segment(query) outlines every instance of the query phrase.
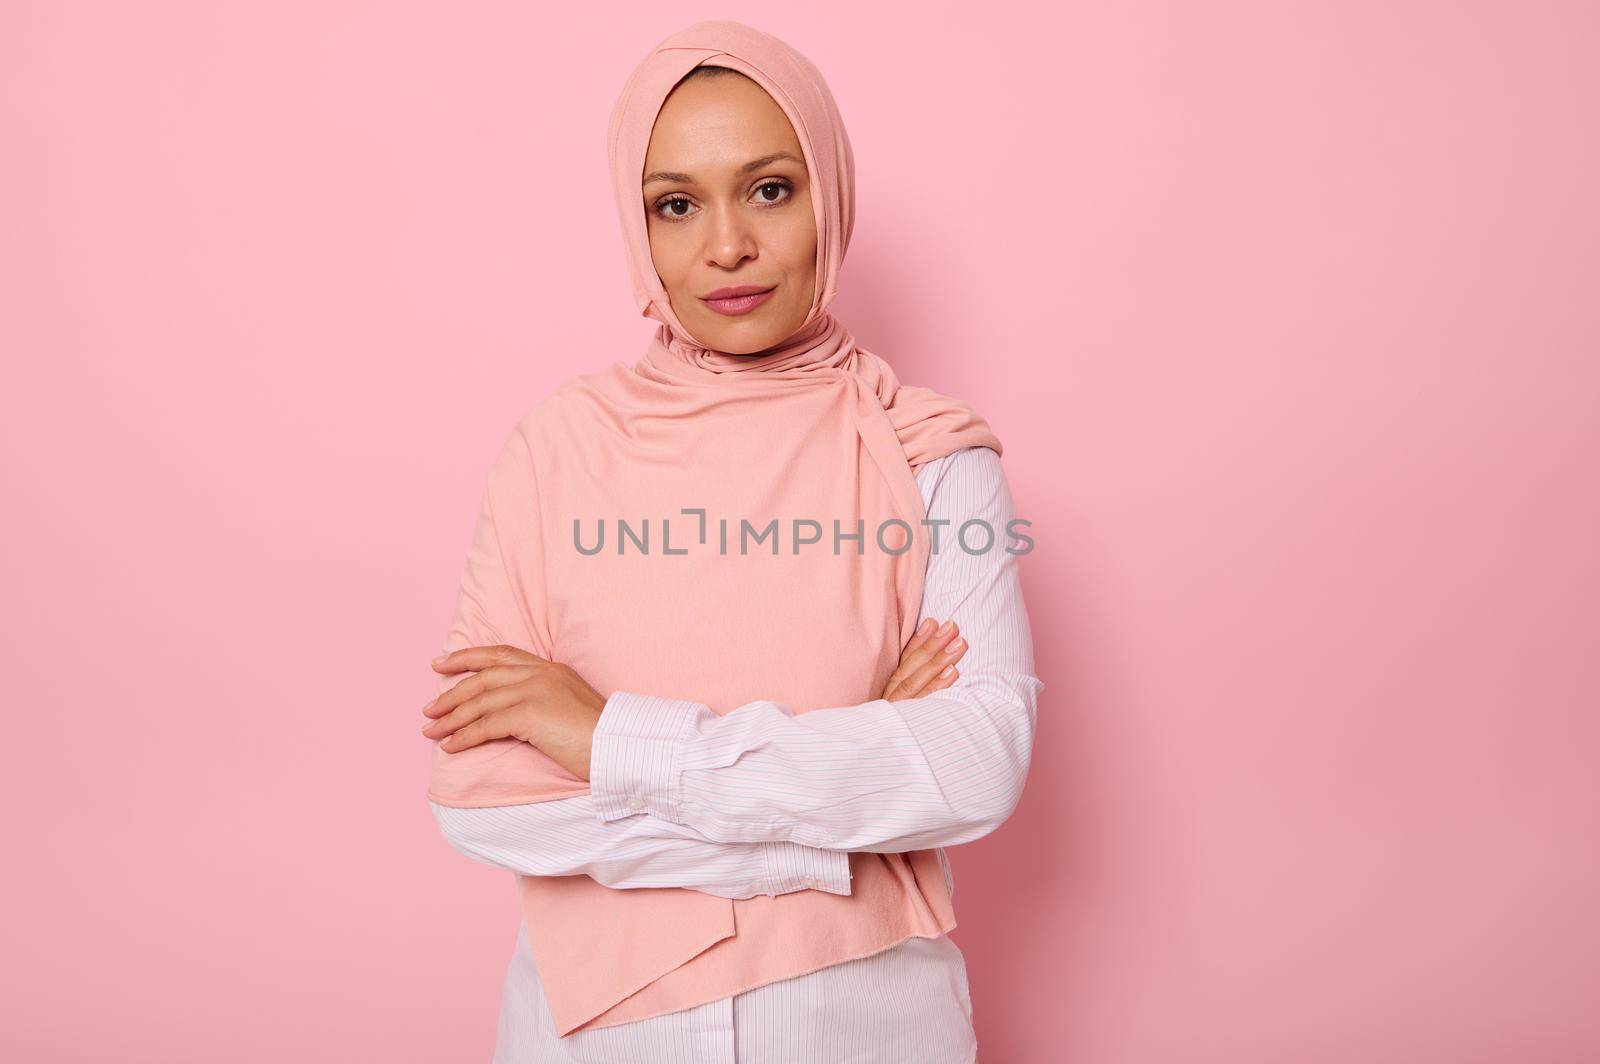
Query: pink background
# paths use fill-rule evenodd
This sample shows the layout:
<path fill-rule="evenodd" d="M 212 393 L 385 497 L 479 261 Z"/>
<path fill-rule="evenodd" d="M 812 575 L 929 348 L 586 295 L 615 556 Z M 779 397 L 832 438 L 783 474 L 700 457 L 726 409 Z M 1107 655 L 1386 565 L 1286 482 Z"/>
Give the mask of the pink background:
<path fill-rule="evenodd" d="M 964 397 L 993 421 L 1038 548 L 1023 564 L 1045 694 L 1031 780 L 1020 810 L 996 835 L 952 851 L 983 1060 L 1091 1064 L 1560 1064 L 1600 1058 L 1596 920 L 1597 498 L 1597 9 L 1590 3 L 980 5 L 826 5 L 737 11 L 683 4 L 580 5 L 552 17 L 527 4 L 11 3 L 0 10 L 0 344 L 3 348 L 6 903 L 1 1057 L 21 1061 L 486 1061 L 517 919 L 512 880 L 447 848 L 423 800 L 428 745 L 417 733 L 488 460 L 514 420 L 563 377 L 642 353 L 650 325 L 633 316 L 604 160 L 605 118 L 624 77 L 657 39 L 701 17 L 737 17 L 791 40 L 829 76 L 858 151 L 860 214 L 836 312 L 904 377 Z"/>

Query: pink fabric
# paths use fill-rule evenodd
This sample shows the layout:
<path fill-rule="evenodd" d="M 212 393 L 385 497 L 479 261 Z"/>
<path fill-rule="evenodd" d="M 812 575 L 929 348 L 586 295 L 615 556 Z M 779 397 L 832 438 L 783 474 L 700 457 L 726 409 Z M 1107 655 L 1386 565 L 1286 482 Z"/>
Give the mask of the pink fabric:
<path fill-rule="evenodd" d="M 918 620 L 929 546 L 913 468 L 965 446 L 1002 447 L 985 421 L 956 399 L 900 383 L 887 363 L 863 349 L 828 312 L 853 223 L 853 166 L 842 119 L 818 70 L 786 44 L 736 22 L 697 23 L 658 45 L 631 76 L 613 112 L 610 140 L 612 171 L 639 308 L 660 324 L 642 359 L 571 378 L 520 420 L 491 468 L 446 649 L 505 642 L 572 666 L 599 691 L 643 691 L 700 702 L 721 713 L 768 698 L 801 711 L 874 701 Z M 954 928 L 956 922 L 936 850 L 853 854 L 850 896 L 810 890 L 733 901 L 682 888 L 612 890 L 585 876 L 521 878 L 522 900 L 531 946 L 559 1033 L 620 1023 L 689 1007 Z M 751 356 L 706 350 L 679 324 L 651 265 L 640 180 L 650 131 L 665 97 L 681 76 L 702 62 L 737 69 L 765 88 L 791 119 L 811 174 L 818 233 L 817 293 L 803 326 L 769 353 Z M 587 784 L 526 743 L 504 739 L 450 755 L 435 747 L 428 797 L 443 805 L 476 807 L 545 801 L 587 793 Z M 718 551 L 717 521 L 732 525 L 822 521 L 825 542 L 797 551 Z M 638 525 L 653 522 L 652 551 L 579 553 L 574 542 L 575 523 L 591 541 L 600 520 Z M 895 556 L 875 543 L 877 528 L 892 517 L 913 530 L 910 548 Z M 835 519 L 845 532 L 865 531 L 861 552 L 828 549 Z M 671 524 L 675 555 L 662 553 L 660 521 Z M 704 508 L 709 533 L 701 543 L 699 519 L 684 508 Z M 906 543 L 893 529 L 883 539 L 891 551 Z"/>

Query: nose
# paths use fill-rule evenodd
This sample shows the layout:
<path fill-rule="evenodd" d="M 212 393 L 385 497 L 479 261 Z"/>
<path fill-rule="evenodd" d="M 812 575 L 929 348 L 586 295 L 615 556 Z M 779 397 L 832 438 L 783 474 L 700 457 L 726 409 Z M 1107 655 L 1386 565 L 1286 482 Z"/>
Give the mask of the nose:
<path fill-rule="evenodd" d="M 753 259 L 758 254 L 754 232 L 746 213 L 736 206 L 721 204 L 712 211 L 711 224 L 706 227 L 707 237 L 706 260 L 708 265 L 714 265 L 726 269 L 734 269 L 747 259 Z"/>

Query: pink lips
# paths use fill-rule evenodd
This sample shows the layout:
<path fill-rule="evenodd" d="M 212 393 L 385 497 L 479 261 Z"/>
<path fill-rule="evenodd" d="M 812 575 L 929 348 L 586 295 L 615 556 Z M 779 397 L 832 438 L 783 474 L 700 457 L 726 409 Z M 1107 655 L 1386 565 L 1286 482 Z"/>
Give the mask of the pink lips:
<path fill-rule="evenodd" d="M 775 290 L 775 286 L 765 288 L 753 285 L 742 285 L 719 289 L 701 298 L 708 307 L 724 315 L 740 315 L 748 312 L 766 300 Z"/>

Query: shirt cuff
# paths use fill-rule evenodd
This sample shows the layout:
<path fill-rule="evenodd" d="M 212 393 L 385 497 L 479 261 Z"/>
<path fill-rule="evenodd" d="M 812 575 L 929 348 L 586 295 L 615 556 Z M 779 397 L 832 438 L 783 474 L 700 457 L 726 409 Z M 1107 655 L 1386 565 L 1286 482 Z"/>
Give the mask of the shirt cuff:
<path fill-rule="evenodd" d="M 645 813 L 682 824 L 680 801 L 684 750 L 696 732 L 699 716 L 713 712 L 700 702 L 616 691 L 606 701 L 592 737 L 589 789 L 602 822 Z M 759 843 L 765 882 L 759 893 L 775 895 L 811 888 L 849 897 L 852 877 L 847 851 L 823 849 L 789 841 Z"/>
<path fill-rule="evenodd" d="M 693 732 L 697 715 L 707 707 L 695 702 L 618 691 L 610 695 L 597 722 L 592 738 L 589 785 L 600 820 L 609 821 L 646 812 L 674 823 L 682 823 L 679 807 L 679 783 L 683 747 Z"/>
<path fill-rule="evenodd" d="M 803 889 L 815 889 L 850 897 L 852 876 L 849 861 L 849 852 L 821 849 L 785 841 L 764 843 L 768 893 L 775 895 Z"/>

